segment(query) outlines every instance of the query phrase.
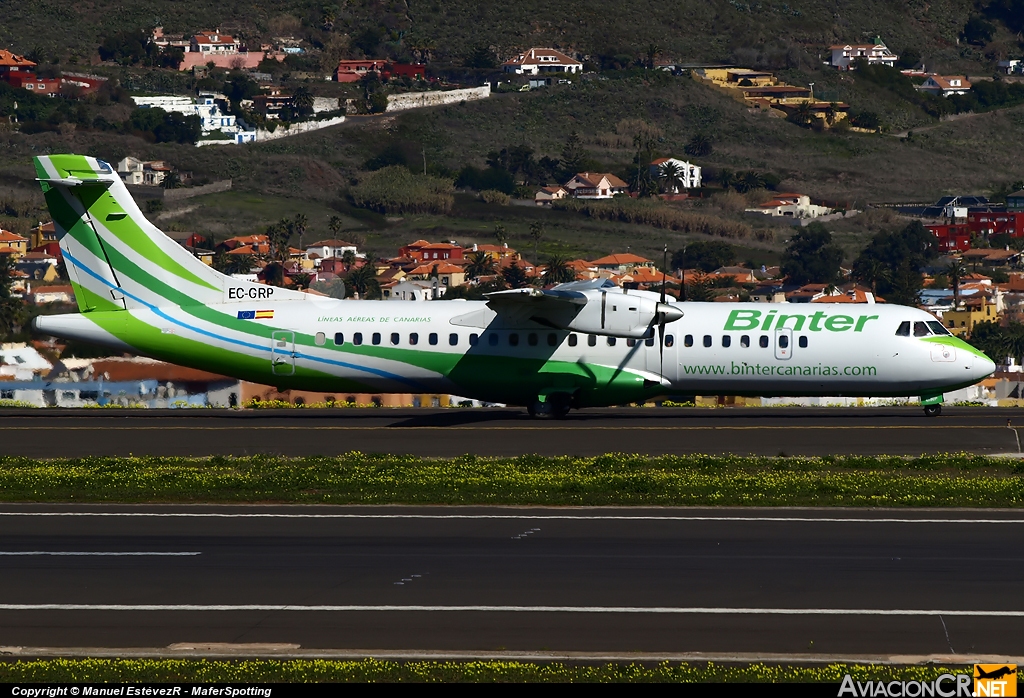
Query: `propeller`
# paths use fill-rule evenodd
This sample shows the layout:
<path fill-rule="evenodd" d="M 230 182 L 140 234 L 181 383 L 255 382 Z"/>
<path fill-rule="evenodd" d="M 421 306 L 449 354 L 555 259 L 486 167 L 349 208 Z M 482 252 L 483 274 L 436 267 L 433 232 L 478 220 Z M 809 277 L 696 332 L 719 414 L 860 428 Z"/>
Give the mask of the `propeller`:
<path fill-rule="evenodd" d="M 669 322 L 673 322 L 679 319 L 683 316 L 683 312 L 677 308 L 667 304 L 666 299 L 666 293 L 667 279 L 666 275 L 667 263 L 667 243 L 664 248 L 663 259 L 663 278 L 661 288 L 660 300 L 656 309 L 656 319 L 658 324 L 660 367 L 659 375 L 664 376 L 664 357 L 665 335 L 665 325 Z"/>

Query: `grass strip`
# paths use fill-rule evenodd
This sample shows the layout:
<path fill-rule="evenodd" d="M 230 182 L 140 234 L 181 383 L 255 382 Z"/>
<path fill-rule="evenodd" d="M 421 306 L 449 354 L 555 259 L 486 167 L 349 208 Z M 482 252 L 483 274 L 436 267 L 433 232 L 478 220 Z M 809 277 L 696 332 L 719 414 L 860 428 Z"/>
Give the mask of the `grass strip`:
<path fill-rule="evenodd" d="M 354 661 L 332 660 L 251 660 L 229 661 L 182 659 L 49 659 L 43 660 L 0 662 L 0 682 L 76 683 L 174 683 L 434 682 L 461 683 L 537 682 L 632 683 L 642 682 L 701 683 L 741 682 L 747 683 L 840 683 L 847 673 L 856 681 L 932 681 L 944 673 L 969 673 L 971 668 L 956 667 L 832 664 L 823 666 L 680 664 L 662 663 L 651 666 L 636 664 L 616 664 L 584 665 L 506 661 L 418 661 L 400 662 L 369 659 Z"/>
<path fill-rule="evenodd" d="M 454 458 L 424 458 L 400 455 L 371 455 L 355 452 L 331 457 L 286 458 L 269 456 L 188 458 L 170 457 L 101 457 L 45 460 L 17 457 L 0 457 L 0 501 L 67 502 L 281 502 L 351 504 L 503 504 L 508 505 L 813 506 L 1024 507 L 1024 463 L 967 454 L 950 454 L 918 457 L 830 457 L 650 456 L 611 454 L 595 457 L 549 457 L 483 458 L 470 455 Z"/>

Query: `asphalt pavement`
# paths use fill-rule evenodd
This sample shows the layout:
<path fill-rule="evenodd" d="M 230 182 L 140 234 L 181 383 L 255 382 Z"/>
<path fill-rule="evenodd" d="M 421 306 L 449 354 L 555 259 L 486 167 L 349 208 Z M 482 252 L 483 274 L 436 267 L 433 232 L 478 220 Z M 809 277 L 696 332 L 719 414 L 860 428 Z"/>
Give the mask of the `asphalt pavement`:
<path fill-rule="evenodd" d="M 945 408 L 942 416 L 928 419 L 919 407 L 881 408 L 618 408 L 574 411 L 564 420 L 538 421 L 515 409 L 396 409 L 224 410 L 32 409 L 0 411 L 0 454 L 42 457 L 140 454 L 174 456 L 240 455 L 267 453 L 296 456 L 336 454 L 349 451 L 407 453 L 428 456 L 452 456 L 467 453 L 486 456 L 506 456 L 533 453 L 548 455 L 596 455 L 615 451 L 647 454 L 722 453 L 769 455 L 885 454 L 906 455 L 947 452 L 1017 453 L 1017 435 L 1007 422 L 1024 424 L 1024 411 L 1011 408 Z"/>
<path fill-rule="evenodd" d="M 1024 654 L 1024 610 L 1019 583 L 1024 567 L 1020 544 L 1024 515 L 1005 511 L 789 509 L 784 510 L 450 507 L 3 505 L 0 509 L 0 646 L 157 648 L 217 645 L 396 651 L 665 653 L 680 652 L 831 655 L 872 654 Z"/>

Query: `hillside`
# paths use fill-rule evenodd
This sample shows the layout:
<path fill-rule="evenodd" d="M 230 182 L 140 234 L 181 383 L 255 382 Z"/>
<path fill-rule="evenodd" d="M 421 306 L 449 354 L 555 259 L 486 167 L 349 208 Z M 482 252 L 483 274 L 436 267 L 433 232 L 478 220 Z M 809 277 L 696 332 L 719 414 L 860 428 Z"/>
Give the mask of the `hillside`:
<path fill-rule="evenodd" d="M 358 53 L 404 55 L 427 51 L 435 62 L 458 65 L 478 47 L 491 47 L 499 61 L 526 47 L 548 44 L 580 52 L 593 60 L 628 61 L 645 57 L 652 43 L 661 49 L 663 57 L 678 60 L 717 61 L 735 59 L 781 67 L 814 64 L 823 48 L 837 41 L 864 41 L 880 34 L 897 52 L 910 48 L 939 61 L 961 56 L 957 41 L 976 4 L 970 0 L 939 0 L 907 3 L 890 0 L 792 0 L 786 3 L 732 0 L 680 0 L 670 3 L 642 0 L 629 3 L 589 5 L 563 0 L 480 3 L 467 0 L 359 0 L 333 3 L 323 0 L 285 0 L 275 1 L 233 0 L 211 3 L 201 0 L 86 0 L 82 2 L 3 0 L 0 45 L 21 52 L 87 61 L 105 37 L 128 30 L 163 25 L 169 34 L 219 27 L 252 42 L 278 35 L 304 36 L 317 44 Z"/>

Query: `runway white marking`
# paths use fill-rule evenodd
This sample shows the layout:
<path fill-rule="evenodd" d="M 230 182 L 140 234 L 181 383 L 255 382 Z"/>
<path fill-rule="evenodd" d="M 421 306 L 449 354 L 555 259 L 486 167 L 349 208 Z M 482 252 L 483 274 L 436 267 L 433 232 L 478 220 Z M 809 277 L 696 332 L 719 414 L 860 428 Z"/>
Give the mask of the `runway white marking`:
<path fill-rule="evenodd" d="M 0 604 L 0 611 L 87 611 L 170 612 L 398 612 L 469 612 L 536 613 L 616 614 L 719 615 L 851 616 L 943 616 L 1017 618 L 1024 617 L 1024 611 L 1016 610 L 882 609 L 774 608 L 684 607 L 568 606 L 523 606 L 477 605 L 448 606 L 436 605 L 301 605 L 279 604 L 200 605 L 195 604 Z"/>
<path fill-rule="evenodd" d="M 97 553 L 73 551 L 0 551 L 0 557 L 21 557 L 42 555 L 43 556 L 66 557 L 76 558 L 81 557 L 117 558 L 150 557 L 187 557 L 197 555 L 202 555 L 202 553 L 149 553 L 145 552 L 111 553 Z"/>
<path fill-rule="evenodd" d="M 812 517 L 724 516 L 679 516 L 621 515 L 519 514 L 309 514 L 261 513 L 181 512 L 91 512 L 87 511 L 55 512 L 9 512 L 0 512 L 0 517 L 100 517 L 250 519 L 306 519 L 457 520 L 521 520 L 639 521 L 750 522 L 801 523 L 893 523 L 962 524 L 1024 524 L 1024 519 L 920 518 Z"/>

